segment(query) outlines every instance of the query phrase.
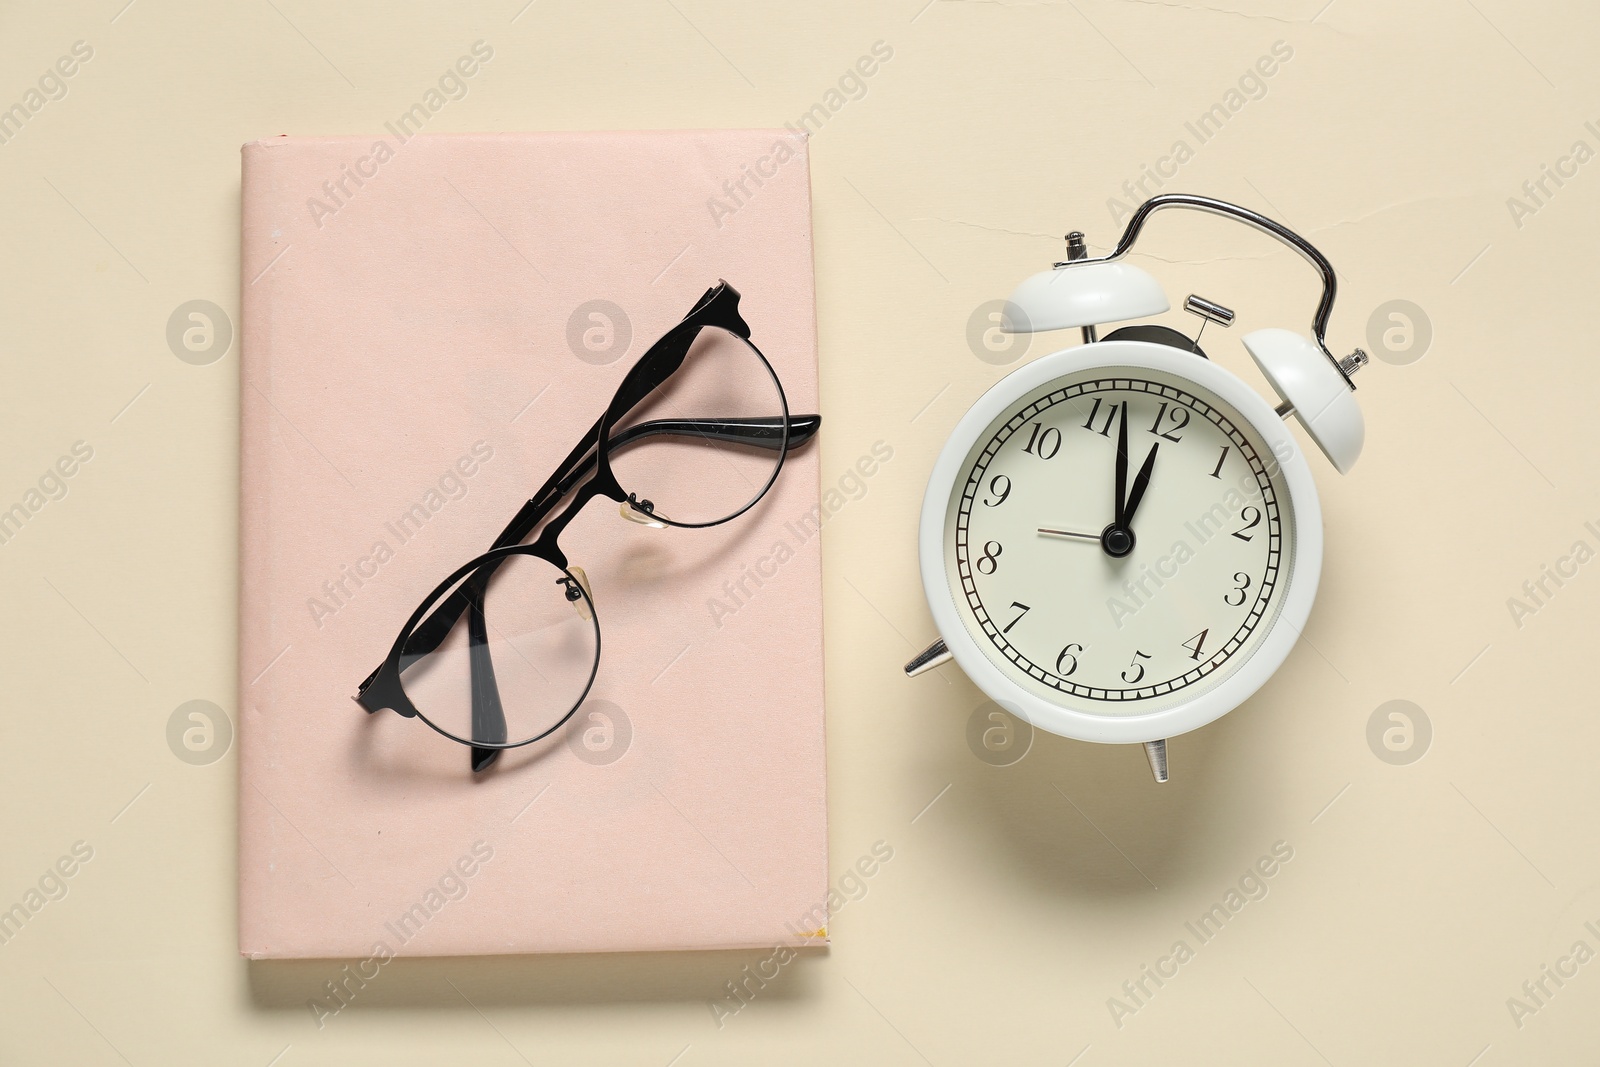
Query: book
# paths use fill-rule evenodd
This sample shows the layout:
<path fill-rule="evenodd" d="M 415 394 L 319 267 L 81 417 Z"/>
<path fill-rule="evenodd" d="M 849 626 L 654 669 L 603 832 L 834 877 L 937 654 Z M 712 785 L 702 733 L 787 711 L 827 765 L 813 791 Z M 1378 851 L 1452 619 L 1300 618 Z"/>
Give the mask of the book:
<path fill-rule="evenodd" d="M 379 136 L 262 139 L 242 147 L 239 735 L 239 947 L 247 958 L 334 958 L 774 947 L 825 943 L 828 895 L 818 442 L 793 451 L 767 497 L 738 520 L 706 530 L 653 529 L 620 519 L 616 505 L 597 497 L 562 536 L 564 550 L 587 573 L 604 626 L 604 651 L 592 692 L 568 728 L 473 775 L 467 748 L 388 710 L 368 716 L 351 698 L 417 605 L 448 574 L 483 551 L 604 409 L 627 367 L 721 278 L 742 292 L 741 310 L 797 413 L 818 410 L 808 159 L 804 139 L 783 130 L 406 136 L 389 129 Z"/>

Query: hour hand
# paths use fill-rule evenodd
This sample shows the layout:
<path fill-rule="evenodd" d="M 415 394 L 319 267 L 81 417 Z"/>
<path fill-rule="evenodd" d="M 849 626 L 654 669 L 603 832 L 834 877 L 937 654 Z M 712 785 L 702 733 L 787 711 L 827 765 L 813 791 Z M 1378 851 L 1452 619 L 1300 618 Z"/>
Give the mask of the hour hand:
<path fill-rule="evenodd" d="M 1160 444 L 1156 442 L 1152 447 L 1136 476 L 1129 491 L 1126 503 L 1122 510 L 1122 517 L 1121 521 L 1124 526 L 1131 526 L 1134 515 L 1148 486 L 1153 471 L 1153 467 Z"/>

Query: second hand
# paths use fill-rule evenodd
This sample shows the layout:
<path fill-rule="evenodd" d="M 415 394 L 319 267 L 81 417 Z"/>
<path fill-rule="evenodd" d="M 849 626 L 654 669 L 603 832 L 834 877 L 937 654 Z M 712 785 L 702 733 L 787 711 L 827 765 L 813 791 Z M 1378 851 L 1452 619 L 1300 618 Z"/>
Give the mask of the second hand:
<path fill-rule="evenodd" d="M 1048 527 L 1041 527 L 1036 530 L 1041 535 L 1098 542 L 1101 539 L 1099 535 L 1090 534 Z"/>

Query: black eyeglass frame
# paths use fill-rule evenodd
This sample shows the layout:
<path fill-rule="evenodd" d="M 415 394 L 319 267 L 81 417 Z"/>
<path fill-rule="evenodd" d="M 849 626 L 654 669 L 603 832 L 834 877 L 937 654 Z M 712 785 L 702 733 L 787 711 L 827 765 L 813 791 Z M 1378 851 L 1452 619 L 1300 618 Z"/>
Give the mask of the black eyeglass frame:
<path fill-rule="evenodd" d="M 686 317 L 654 343 L 628 371 L 603 414 L 533 497 L 529 498 L 488 551 L 459 567 L 425 597 L 400 631 L 384 661 L 361 684 L 354 700 L 370 714 L 386 709 L 421 721 L 443 736 L 472 748 L 473 771 L 485 770 L 503 750 L 530 745 L 549 736 L 568 722 L 585 700 L 597 676 L 601 650 L 599 615 L 587 586 L 572 570 L 559 542 L 560 534 L 591 500 L 602 495 L 631 509 L 644 521 L 691 529 L 715 527 L 742 515 L 762 499 L 776 481 L 789 450 L 807 442 L 820 428 L 820 415 L 791 416 L 782 383 L 766 357 L 750 339 L 750 328 L 738 311 L 739 292 L 725 281 L 707 290 Z M 583 690 L 563 716 L 535 736 L 510 742 L 488 651 L 488 627 L 483 603 L 488 581 L 503 561 L 521 554 L 540 558 L 559 570 L 568 601 L 584 600 L 595 635 L 594 658 Z M 655 512 L 653 503 L 623 489 L 612 468 L 611 453 L 658 435 L 699 437 L 775 450 L 778 457 L 767 480 L 742 508 L 709 522 L 683 522 Z M 613 433 L 613 428 L 643 400 L 681 369 L 695 340 L 706 327 L 724 330 L 746 344 L 774 381 L 782 417 L 654 420 Z M 462 738 L 421 713 L 404 690 L 402 671 L 441 646 L 464 612 L 468 614 L 473 738 Z M 533 543 L 521 544 L 541 523 L 545 525 Z M 545 522 L 561 501 L 571 496 L 566 508 Z"/>

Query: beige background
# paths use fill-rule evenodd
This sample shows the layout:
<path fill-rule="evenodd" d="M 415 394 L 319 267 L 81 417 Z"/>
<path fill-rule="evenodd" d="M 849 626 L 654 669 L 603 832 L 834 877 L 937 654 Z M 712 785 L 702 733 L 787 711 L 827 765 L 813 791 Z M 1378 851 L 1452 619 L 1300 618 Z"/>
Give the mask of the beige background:
<path fill-rule="evenodd" d="M 1600 572 L 1587 565 L 1518 629 L 1506 603 L 1599 520 L 1595 362 L 1588 347 L 1600 164 L 1587 164 L 1518 227 L 1506 199 L 1593 134 L 1595 16 L 1577 2 L 1535 10 L 1501 0 L 1308 0 L 1271 6 L 1109 2 L 754 5 L 699 1 L 420 4 L 110 2 L 13 5 L 0 18 L 0 106 L 8 106 L 79 39 L 95 54 L 0 152 L 1 307 L 0 504 L 9 508 L 79 439 L 95 456 L 1 551 L 4 827 L 0 903 L 9 907 L 80 839 L 95 855 L 0 953 L 0 1061 L 22 1063 L 1029 1063 L 1534 1064 L 1580 1062 L 1600 1033 L 1600 962 L 1587 963 L 1518 1027 L 1506 1002 L 1600 926 L 1592 631 Z M 168 750 L 165 723 L 182 702 L 206 698 L 233 712 L 238 351 L 204 367 L 179 361 L 166 345 L 166 320 L 181 302 L 207 298 L 238 316 L 238 144 L 264 135 L 369 132 L 403 110 L 480 37 L 496 57 L 429 131 L 775 125 L 798 119 L 881 39 L 894 55 L 812 140 L 827 482 L 882 439 L 895 456 L 825 530 L 834 878 L 881 839 L 895 855 L 834 918 L 832 951 L 796 962 L 719 1029 L 709 1003 L 762 954 L 397 962 L 319 1031 L 304 1002 L 339 971 L 330 962 L 248 966 L 234 954 L 234 756 L 192 767 Z M 1317 466 L 1329 536 L 1323 590 L 1302 647 L 1248 706 L 1172 746 L 1174 782 L 1155 788 L 1139 753 L 1041 737 L 1015 766 L 993 768 L 968 750 L 966 725 L 983 697 L 952 669 L 909 683 L 898 665 L 933 635 L 915 572 L 913 527 L 928 466 L 963 407 L 1006 371 L 968 347 L 969 316 L 1058 255 L 1060 233 L 1077 226 L 1102 250 L 1117 234 L 1106 200 L 1158 159 L 1280 39 L 1294 54 L 1168 184 L 1266 209 L 1320 244 L 1343 275 L 1330 340 L 1339 351 L 1365 344 L 1372 310 L 1393 299 L 1413 300 L 1433 324 L 1432 349 L 1408 367 L 1379 362 L 1359 377 L 1368 451 L 1348 478 Z M 1240 326 L 1305 325 L 1315 294 L 1299 259 L 1244 230 L 1167 214 L 1147 234 L 1145 258 L 1176 298 L 1194 289 L 1239 309 Z M 1434 735 L 1421 761 L 1392 766 L 1368 747 L 1368 718 L 1396 698 L 1422 707 Z M 1209 944 L 1185 930 L 1281 840 L 1294 856 Z M 1195 955 L 1119 1028 L 1106 1002 L 1182 938 Z M 1235 336 L 1217 334 L 1212 353 L 1247 374 Z"/>

